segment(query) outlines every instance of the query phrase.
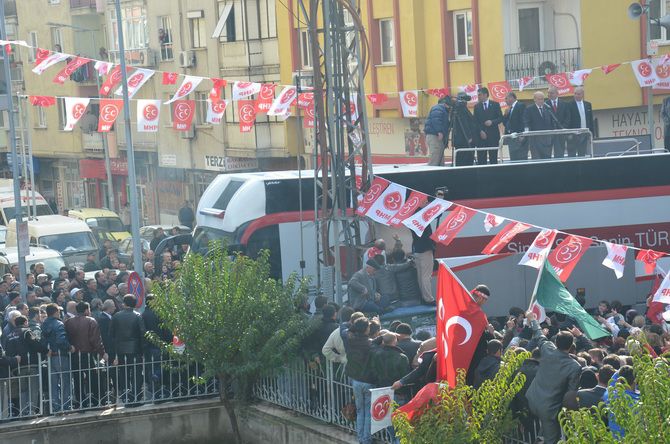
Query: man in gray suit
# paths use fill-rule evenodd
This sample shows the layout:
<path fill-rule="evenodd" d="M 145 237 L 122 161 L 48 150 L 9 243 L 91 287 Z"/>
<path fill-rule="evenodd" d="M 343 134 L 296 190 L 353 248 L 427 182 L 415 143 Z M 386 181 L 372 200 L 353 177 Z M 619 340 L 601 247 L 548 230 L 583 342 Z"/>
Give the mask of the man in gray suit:
<path fill-rule="evenodd" d="M 353 274 L 348 284 L 348 289 L 349 303 L 355 310 L 367 313 L 375 312 L 380 314 L 388 305 L 388 299 L 382 296 L 377 290 L 377 286 L 374 278 L 375 272 L 381 268 L 378 262 L 373 259 L 369 259 L 363 269 L 360 270 Z"/>
<path fill-rule="evenodd" d="M 578 389 L 581 370 L 580 365 L 570 357 L 569 352 L 574 343 L 574 337 L 571 332 L 561 331 L 556 336 L 556 344 L 548 340 L 542 333 L 539 325 L 534 314 L 529 311 L 527 318 L 534 333 L 532 339 L 537 339 L 540 352 L 540 363 L 537 373 L 526 394 L 529 407 L 532 413 L 540 419 L 542 427 L 545 444 L 554 444 L 558 442 L 561 436 L 561 429 L 557 414 L 561 411 L 564 396 L 569 391 L 574 391 Z"/>

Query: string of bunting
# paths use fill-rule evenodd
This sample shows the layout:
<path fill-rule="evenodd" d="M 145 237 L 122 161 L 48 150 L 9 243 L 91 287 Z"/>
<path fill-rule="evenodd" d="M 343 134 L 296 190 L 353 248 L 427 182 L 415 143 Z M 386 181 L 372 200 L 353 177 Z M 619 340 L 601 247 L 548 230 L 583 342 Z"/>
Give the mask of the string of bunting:
<path fill-rule="evenodd" d="M 259 113 L 285 120 L 292 115 L 291 107 L 296 107 L 304 110 L 303 127 L 314 128 L 314 91 L 298 92 L 297 86 L 223 79 L 214 77 L 210 78 L 142 68 L 127 68 L 129 95 L 131 99 L 156 73 L 162 75 L 162 85 L 176 85 L 179 78 L 183 77 L 179 87 L 171 99 L 163 103 L 159 100 L 138 100 L 137 115 L 138 131 L 151 132 L 157 131 L 161 105 L 175 104 L 172 111 L 174 128 L 181 131 L 190 130 L 195 111 L 195 100 L 184 99 L 205 80 L 211 81 L 212 85 L 208 98 L 207 123 L 218 124 L 231 101 L 236 101 L 240 120 L 240 132 L 250 132 Z M 120 83 L 122 78 L 120 66 L 110 62 L 53 51 L 33 46 L 24 41 L 0 40 L 7 53 L 11 53 L 12 45 L 27 48 L 35 52 L 34 74 L 41 75 L 49 68 L 62 62 L 67 62 L 52 81 L 57 84 L 62 84 L 86 64 L 93 63 L 97 75 L 106 77 L 100 90 L 100 96 L 121 95 Z M 583 85 L 596 67 L 541 76 L 526 76 L 515 80 L 490 82 L 486 84 L 494 101 L 503 102 L 506 94 L 513 90 L 512 82 L 520 92 L 542 77 L 558 89 L 560 95 L 572 94 L 575 86 Z M 656 59 L 644 59 L 599 66 L 600 70 L 607 75 L 626 63 L 630 64 L 641 87 L 670 90 L 670 54 Z M 368 101 L 377 107 L 389 100 L 389 95 L 398 95 L 403 117 L 418 117 L 419 93 L 441 98 L 451 93 L 452 87 L 442 87 L 393 92 L 366 94 Z M 63 130 L 72 130 L 90 102 L 91 98 L 59 97 L 66 100 L 70 106 L 67 110 L 69 123 Z M 58 96 L 30 96 L 34 106 L 52 106 Z M 476 101 L 476 93 L 481 84 L 459 85 L 457 89 L 469 95 L 471 104 Z M 107 110 L 106 116 L 116 118 L 120 112 L 120 105 L 113 99 L 104 102 Z M 352 121 L 358 118 L 358 98 L 352 94 L 351 103 Z M 222 90 L 232 82 L 232 100 L 222 99 Z M 114 125 L 107 120 L 98 126 L 102 129 Z M 280 94 L 275 98 L 275 88 L 282 87 Z"/>
<path fill-rule="evenodd" d="M 448 215 L 440 223 L 430 237 L 437 243 L 448 246 L 477 213 L 484 215 L 484 228 L 487 233 L 494 228 L 502 226 L 500 230 L 482 250 L 482 254 L 489 255 L 498 254 L 515 236 L 532 228 L 540 230 L 519 264 L 539 269 L 547 261 L 551 264 L 561 280 L 565 283 L 589 246 L 596 244 L 606 245 L 607 255 L 602 264 L 606 267 L 612 269 L 619 280 L 624 274 L 625 258 L 628 250 L 637 251 L 635 259 L 644 264 L 645 274 L 650 275 L 655 273 L 658 259 L 669 256 L 665 253 L 577 235 L 516 220 L 444 200 L 375 176 L 368 191 L 360 197 L 355 214 L 394 228 L 405 227 L 411 230 L 418 236 L 422 236 L 427 227 L 439 216 L 449 211 Z M 654 295 L 653 301 L 670 305 L 670 274 L 668 272 Z M 566 237 L 552 249 L 558 234 Z"/>

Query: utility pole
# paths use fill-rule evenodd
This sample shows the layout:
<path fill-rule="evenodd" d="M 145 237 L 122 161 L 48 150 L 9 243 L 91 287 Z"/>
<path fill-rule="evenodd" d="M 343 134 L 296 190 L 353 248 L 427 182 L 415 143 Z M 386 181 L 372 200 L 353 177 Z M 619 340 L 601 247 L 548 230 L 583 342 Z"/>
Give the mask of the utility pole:
<path fill-rule="evenodd" d="M 342 303 L 342 277 L 350 275 L 357 266 L 358 250 L 361 245 L 359 221 L 353 216 L 358 191 L 355 185 L 355 161 L 360 157 L 363 168 L 364 189 L 368 186 L 372 175 L 370 158 L 368 128 L 364 89 L 364 77 L 368 61 L 366 55 L 369 51 L 362 51 L 362 42 L 368 47 L 364 27 L 361 20 L 358 0 L 298 0 L 298 11 L 291 11 L 308 29 L 311 56 L 316 123 L 316 132 L 314 176 L 320 188 L 321 196 L 315 196 L 315 209 L 318 213 L 320 263 L 323 268 L 319 285 L 327 296 L 332 292 L 327 274 L 334 273 L 334 295 L 337 302 Z M 341 273 L 340 246 L 345 246 L 347 254 L 346 273 Z M 335 243 L 331 252 L 331 238 Z"/>
<path fill-rule="evenodd" d="M 123 113 L 124 111 L 125 132 L 127 145 L 127 151 L 129 182 L 129 199 L 131 214 L 131 233 L 133 241 L 133 258 L 134 270 L 141 276 L 143 276 L 143 268 L 141 248 L 142 243 L 139 233 L 140 224 L 139 213 L 139 206 L 135 165 L 134 149 L 133 145 L 127 77 L 124 40 L 122 15 L 121 12 L 120 0 L 115 0 L 120 64 L 122 76 L 122 87 L 124 106 Z"/>
<path fill-rule="evenodd" d="M 27 291 L 27 284 L 25 278 L 27 273 L 25 257 L 29 254 L 29 251 L 25 251 L 25 245 L 21 240 L 22 234 L 25 228 L 23 220 L 20 184 L 21 184 L 21 178 L 16 143 L 16 130 L 13 112 L 12 85 L 9 54 L 3 46 L 3 66 L 6 85 L 6 90 L 5 103 L 0 103 L 0 109 L 4 109 L 8 111 L 9 119 L 9 142 L 11 151 L 13 183 L 15 206 L 15 218 L 17 238 L 17 246 L 20 283 L 20 295 L 25 298 Z M 0 39 L 7 40 L 5 16 L 5 2 L 0 0 Z"/>

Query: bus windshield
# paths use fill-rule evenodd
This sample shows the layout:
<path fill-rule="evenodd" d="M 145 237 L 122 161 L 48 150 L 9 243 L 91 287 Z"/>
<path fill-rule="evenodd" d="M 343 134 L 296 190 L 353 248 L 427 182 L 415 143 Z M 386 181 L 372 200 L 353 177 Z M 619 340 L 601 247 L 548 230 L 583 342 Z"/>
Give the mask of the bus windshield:
<path fill-rule="evenodd" d="M 91 232 L 78 232 L 74 233 L 65 233 L 53 235 L 43 236 L 39 238 L 39 244 L 47 246 L 47 247 L 58 251 L 64 254 L 72 253 L 82 251 L 89 251 L 97 249 L 96 248 Z"/>
<path fill-rule="evenodd" d="M 214 241 L 227 242 L 229 246 L 232 246 L 232 234 L 221 230 L 214 229 L 214 228 L 198 226 L 195 231 L 192 242 L 191 251 L 201 254 L 206 254 L 209 249 L 209 244 Z"/>

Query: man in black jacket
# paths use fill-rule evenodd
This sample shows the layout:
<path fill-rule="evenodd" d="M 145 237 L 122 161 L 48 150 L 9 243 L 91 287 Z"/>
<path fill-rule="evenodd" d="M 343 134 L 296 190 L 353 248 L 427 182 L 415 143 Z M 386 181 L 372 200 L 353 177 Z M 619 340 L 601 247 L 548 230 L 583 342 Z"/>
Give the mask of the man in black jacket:
<path fill-rule="evenodd" d="M 487 380 L 493 379 L 499 370 L 501 362 L 502 348 L 502 343 L 498 340 L 489 340 L 487 344 L 487 355 L 478 364 L 475 371 L 474 382 L 474 387 L 478 388 Z"/>
<path fill-rule="evenodd" d="M 558 89 L 554 86 L 550 86 L 548 89 L 548 98 L 545 103 L 546 106 L 549 110 L 556 129 L 564 129 L 569 128 L 571 117 L 571 113 L 569 109 L 568 102 L 559 99 Z M 566 143 L 567 139 L 566 135 L 557 135 L 553 137 L 553 158 L 561 158 L 565 156 Z"/>
<path fill-rule="evenodd" d="M 504 116 L 503 121 L 505 129 L 505 135 L 517 133 L 521 134 L 524 130 L 523 116 L 525 109 L 525 105 L 517 100 L 517 96 L 514 92 L 510 91 L 506 96 L 505 100 L 508 106 L 508 109 Z M 512 139 L 507 139 L 509 148 L 510 160 L 527 160 L 528 156 L 528 145 L 527 140 L 519 137 Z"/>
<path fill-rule="evenodd" d="M 543 131 L 555 129 L 555 125 L 549 111 L 545 106 L 544 99 L 544 93 L 540 91 L 536 91 L 533 96 L 534 104 L 526 107 L 523 118 L 525 131 Z M 548 135 L 539 135 L 529 136 L 529 142 L 532 159 L 547 159 L 551 157 L 552 145 L 552 136 Z"/>
<path fill-rule="evenodd" d="M 590 102 L 584 100 L 584 87 L 576 87 L 574 93 L 574 101 L 569 104 L 570 116 L 570 128 L 588 128 L 592 136 L 594 135 L 594 124 L 593 119 L 592 106 Z M 574 157 L 576 155 L 581 156 L 585 156 L 589 138 L 587 134 L 574 135 L 568 142 L 568 156 Z"/>
<path fill-rule="evenodd" d="M 489 99 L 489 91 L 487 87 L 478 88 L 478 102 L 474 108 L 474 116 L 478 126 L 479 132 L 477 147 L 498 147 L 500 137 L 499 124 L 503 122 L 503 117 L 499 103 Z M 482 150 L 477 152 L 477 161 L 479 165 L 486 165 L 488 157 L 488 164 L 497 164 L 497 149 L 493 150 Z"/>
<path fill-rule="evenodd" d="M 450 103 L 451 109 L 452 135 L 452 145 L 454 149 L 454 166 L 465 166 L 474 164 L 474 151 L 459 151 L 459 149 L 475 147 L 476 143 L 478 130 L 477 122 L 468 108 L 467 103 L 470 99 L 467 93 L 459 93 L 456 100 Z"/>
<path fill-rule="evenodd" d="M 149 340 L 145 340 L 144 354 L 145 362 L 144 373 L 151 392 L 154 398 L 161 398 L 164 394 L 164 383 L 160 361 L 162 360 L 162 356 L 161 349 L 155 344 Z M 171 331 L 162 326 L 162 323 L 156 312 L 152 308 L 150 303 L 154 298 L 154 294 L 146 294 L 146 304 L 145 309 L 141 315 L 147 332 L 151 332 L 164 343 L 172 343 L 173 335 Z"/>
<path fill-rule="evenodd" d="M 382 342 L 381 346 L 373 347 L 370 361 L 371 372 L 375 380 L 378 387 L 388 387 L 407 374 L 410 370 L 409 359 L 397 345 L 397 337 L 392 333 L 387 333 L 382 336 Z M 406 400 L 402 393 L 396 393 L 396 402 L 403 404 Z"/>
<path fill-rule="evenodd" d="M 432 107 L 425 122 L 424 131 L 426 135 L 426 142 L 430 151 L 430 160 L 428 165 L 435 166 L 442 166 L 444 150 L 447 145 L 450 127 L 449 112 L 447 106 L 449 99 L 447 96 L 439 99 L 438 103 Z"/>
<path fill-rule="evenodd" d="M 111 321 L 110 330 L 115 356 L 113 360 L 113 365 L 118 366 L 117 373 L 119 392 L 124 403 L 131 404 L 135 403 L 137 392 L 142 383 L 141 370 L 142 356 L 144 337 L 146 332 L 144 322 L 140 314 L 134 310 L 137 302 L 136 297 L 131 294 L 126 294 L 123 299 L 123 309 L 114 315 Z"/>
<path fill-rule="evenodd" d="M 598 371 L 597 375 L 598 383 L 595 387 L 588 389 L 582 389 L 577 392 L 577 399 L 579 408 L 589 408 L 597 405 L 603 400 L 603 396 L 606 391 L 610 380 L 616 371 L 611 365 L 603 365 Z"/>

